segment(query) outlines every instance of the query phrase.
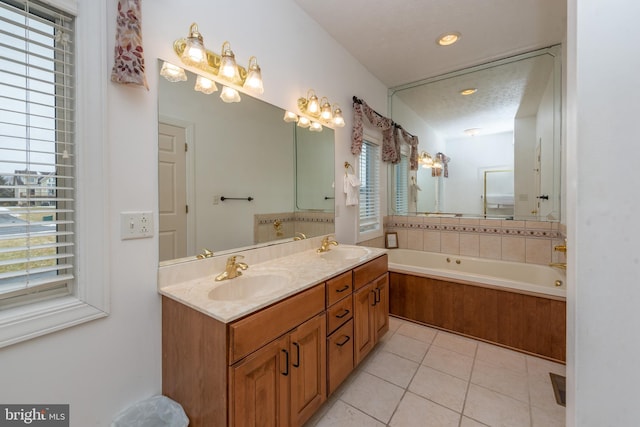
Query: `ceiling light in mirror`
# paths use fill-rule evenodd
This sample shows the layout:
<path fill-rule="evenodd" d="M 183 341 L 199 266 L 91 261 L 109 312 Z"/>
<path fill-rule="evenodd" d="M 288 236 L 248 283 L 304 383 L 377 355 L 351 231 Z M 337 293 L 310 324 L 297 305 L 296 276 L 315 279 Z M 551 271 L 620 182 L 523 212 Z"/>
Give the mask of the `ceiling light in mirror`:
<path fill-rule="evenodd" d="M 477 88 L 468 88 L 460 91 L 460 94 L 464 96 L 468 96 L 476 93 L 477 92 Z"/>
<path fill-rule="evenodd" d="M 472 137 L 477 135 L 481 132 L 481 128 L 470 128 L 464 130 L 464 133 L 469 136 L 473 136 Z"/>
<path fill-rule="evenodd" d="M 441 46 L 449 46 L 457 42 L 461 38 L 461 34 L 458 32 L 450 32 L 440 35 L 437 39 L 437 44 Z"/>

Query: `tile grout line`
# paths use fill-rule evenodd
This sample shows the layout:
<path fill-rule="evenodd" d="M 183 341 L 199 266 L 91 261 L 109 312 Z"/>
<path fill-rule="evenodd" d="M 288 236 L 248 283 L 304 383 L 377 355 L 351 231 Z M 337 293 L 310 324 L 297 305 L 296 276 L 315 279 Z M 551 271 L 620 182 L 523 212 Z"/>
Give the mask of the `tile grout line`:
<path fill-rule="evenodd" d="M 463 403 L 461 410 L 459 423 L 459 427 L 461 427 L 468 396 L 469 391 L 474 370 L 476 362 L 476 358 L 478 353 L 479 347 L 478 343 L 476 343 L 471 369 L 468 380 L 467 381 L 467 385 L 464 398 Z"/>

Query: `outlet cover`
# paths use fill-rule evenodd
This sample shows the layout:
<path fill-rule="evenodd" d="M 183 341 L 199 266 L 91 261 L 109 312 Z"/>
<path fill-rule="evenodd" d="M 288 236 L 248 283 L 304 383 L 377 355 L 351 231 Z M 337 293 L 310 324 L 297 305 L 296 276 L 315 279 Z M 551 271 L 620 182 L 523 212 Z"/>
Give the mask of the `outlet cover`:
<path fill-rule="evenodd" d="M 121 212 L 121 240 L 131 239 L 148 238 L 153 236 L 154 227 L 153 226 L 153 212 Z"/>

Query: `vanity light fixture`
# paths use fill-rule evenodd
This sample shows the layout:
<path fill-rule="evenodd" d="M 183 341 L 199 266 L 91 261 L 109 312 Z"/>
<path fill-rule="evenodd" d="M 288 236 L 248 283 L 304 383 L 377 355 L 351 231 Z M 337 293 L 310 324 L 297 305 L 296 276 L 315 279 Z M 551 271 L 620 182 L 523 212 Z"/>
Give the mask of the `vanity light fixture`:
<path fill-rule="evenodd" d="M 477 88 L 468 88 L 460 91 L 459 93 L 464 96 L 468 96 L 473 94 L 477 92 Z"/>
<path fill-rule="evenodd" d="M 168 81 L 172 82 L 187 81 L 187 76 L 185 70 L 168 62 L 164 61 L 160 72 L 161 76 L 165 77 Z"/>
<path fill-rule="evenodd" d="M 342 111 L 338 105 L 336 104 L 333 114 L 333 124 L 338 127 L 344 127 L 345 123 L 344 119 L 342 115 Z"/>
<path fill-rule="evenodd" d="M 301 116 L 298 118 L 297 125 L 298 126 L 304 128 L 306 128 L 310 126 L 311 122 L 307 117 Z"/>
<path fill-rule="evenodd" d="M 437 38 L 436 43 L 441 46 L 449 46 L 457 42 L 461 38 L 461 34 L 458 32 L 450 32 L 442 34 Z"/>
<path fill-rule="evenodd" d="M 210 94 L 217 91 L 218 89 L 214 81 L 202 76 L 198 75 L 194 89 L 197 91 L 207 94 Z"/>
<path fill-rule="evenodd" d="M 307 93 L 307 97 L 303 97 L 299 98 L 297 104 L 301 114 L 298 118 L 298 126 L 305 127 L 312 124 L 312 122 L 317 123 L 312 129 L 314 131 L 320 131 L 323 125 L 330 127 L 345 127 L 345 122 L 341 110 L 337 104 L 332 106 L 327 97 L 323 97 L 319 100 L 313 89 L 309 89 Z M 286 112 L 284 119 L 286 121 L 296 121 L 292 112 Z"/>
<path fill-rule="evenodd" d="M 255 56 L 251 56 L 249 60 L 248 73 L 243 87 L 248 89 L 260 95 L 264 93 L 263 83 L 261 75 L 261 70 L 258 64 Z"/>
<path fill-rule="evenodd" d="M 297 114 L 294 113 L 290 111 L 285 111 L 285 114 L 283 120 L 286 122 L 298 122 L 299 119 L 298 118 Z"/>
<path fill-rule="evenodd" d="M 313 121 L 312 121 L 309 127 L 309 130 L 312 131 L 317 132 L 321 132 L 323 128 L 323 127 L 319 122 Z"/>
<path fill-rule="evenodd" d="M 192 23 L 189 30 L 189 35 L 185 42 L 185 46 L 180 55 L 181 59 L 185 64 L 200 67 L 205 65 L 207 61 L 206 52 L 203 41 L 203 36 L 198 32 L 198 27 L 196 23 Z"/>
<path fill-rule="evenodd" d="M 220 96 L 223 102 L 228 103 L 240 102 L 241 98 L 237 90 L 234 89 L 228 86 L 223 86 Z"/>
<path fill-rule="evenodd" d="M 193 23 L 190 27 L 188 37 L 176 40 L 173 45 L 174 51 L 185 65 L 196 68 L 205 73 L 205 77 L 213 82 L 224 84 L 229 89 L 222 91 L 221 96 L 225 102 L 239 102 L 240 96 L 237 89 L 242 89 L 261 95 L 264 91 L 261 70 L 254 55 L 250 58 L 248 69 L 237 65 L 234 54 L 230 47 L 230 43 L 226 40 L 222 46 L 221 54 L 219 55 L 209 50 L 205 49 L 202 35 L 198 30 L 197 24 Z M 166 71 L 163 75 L 170 80 L 170 72 Z"/>

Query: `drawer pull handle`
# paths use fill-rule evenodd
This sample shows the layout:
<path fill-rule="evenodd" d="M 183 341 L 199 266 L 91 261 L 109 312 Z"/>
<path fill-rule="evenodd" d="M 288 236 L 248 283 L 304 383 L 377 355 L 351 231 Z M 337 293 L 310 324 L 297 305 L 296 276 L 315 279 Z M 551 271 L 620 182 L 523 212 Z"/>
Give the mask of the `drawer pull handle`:
<path fill-rule="evenodd" d="M 345 287 L 336 290 L 336 292 L 341 293 L 349 289 L 351 287 L 348 285 L 343 286 Z"/>
<path fill-rule="evenodd" d="M 296 348 L 297 352 L 297 358 L 296 363 L 293 363 L 293 367 L 294 367 L 298 368 L 300 365 L 300 347 L 298 343 L 294 341 L 293 346 L 297 347 Z"/>
<path fill-rule="evenodd" d="M 336 345 L 340 347 L 344 346 L 350 339 L 350 337 L 348 336 L 344 336 L 344 338 L 342 342 L 336 342 Z"/>
<path fill-rule="evenodd" d="M 289 374 L 289 354 L 287 350 L 285 349 L 280 350 L 285 353 L 285 363 L 286 365 L 285 372 L 281 373 L 283 376 L 288 376 Z"/>
<path fill-rule="evenodd" d="M 339 314 L 336 314 L 336 318 L 343 318 L 349 314 L 351 312 L 347 309 L 344 309 L 343 313 Z"/>
<path fill-rule="evenodd" d="M 381 288 L 376 288 L 376 303 L 380 303 L 381 301 Z"/>
<path fill-rule="evenodd" d="M 375 306 L 378 304 L 376 303 L 378 303 L 376 290 L 370 290 L 371 294 L 373 294 L 373 303 L 370 305 Z"/>

